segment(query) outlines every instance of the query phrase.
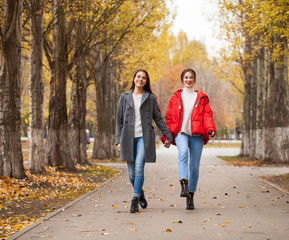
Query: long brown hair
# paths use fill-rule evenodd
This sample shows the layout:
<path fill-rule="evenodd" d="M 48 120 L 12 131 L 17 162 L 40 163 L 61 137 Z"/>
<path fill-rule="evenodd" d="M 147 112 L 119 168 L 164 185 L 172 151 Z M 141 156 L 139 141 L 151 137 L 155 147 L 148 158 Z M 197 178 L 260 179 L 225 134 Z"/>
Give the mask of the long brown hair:
<path fill-rule="evenodd" d="M 135 89 L 135 85 L 134 80 L 138 72 L 143 72 L 145 73 L 147 78 L 147 82 L 145 86 L 144 85 L 144 90 L 150 93 L 152 93 L 150 82 L 150 80 L 149 75 L 147 71 L 142 69 L 140 69 L 136 71 L 133 77 L 132 84 L 130 89 L 133 91 Z"/>

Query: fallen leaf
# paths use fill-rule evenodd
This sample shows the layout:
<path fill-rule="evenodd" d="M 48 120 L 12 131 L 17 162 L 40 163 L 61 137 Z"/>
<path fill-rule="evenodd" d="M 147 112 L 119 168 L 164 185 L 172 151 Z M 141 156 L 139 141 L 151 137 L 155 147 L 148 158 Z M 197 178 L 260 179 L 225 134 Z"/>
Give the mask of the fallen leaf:
<path fill-rule="evenodd" d="M 79 217 L 83 215 L 81 214 L 79 214 L 75 215 L 77 214 L 72 214 L 73 217 Z"/>
<path fill-rule="evenodd" d="M 132 231 L 137 231 L 137 229 L 131 228 L 128 229 Z"/>
<path fill-rule="evenodd" d="M 225 224 L 218 224 L 219 227 L 225 227 L 227 225 Z"/>
<path fill-rule="evenodd" d="M 225 223 L 229 223 L 231 221 L 229 220 L 225 221 L 223 222 Z"/>
<path fill-rule="evenodd" d="M 247 227 L 242 227 L 246 230 L 248 230 L 253 227 L 249 226 Z"/>
<path fill-rule="evenodd" d="M 168 228 L 167 227 L 166 232 L 172 232 L 172 229 Z"/>

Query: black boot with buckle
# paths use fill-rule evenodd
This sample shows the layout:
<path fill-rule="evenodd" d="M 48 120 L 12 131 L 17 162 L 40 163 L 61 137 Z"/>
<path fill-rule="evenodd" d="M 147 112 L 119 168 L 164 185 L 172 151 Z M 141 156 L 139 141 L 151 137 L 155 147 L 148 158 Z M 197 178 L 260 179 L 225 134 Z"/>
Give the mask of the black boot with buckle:
<path fill-rule="evenodd" d="M 191 210 L 195 209 L 194 202 L 194 192 L 189 192 L 189 196 L 187 197 L 186 198 L 186 208 L 187 210 Z"/>
<path fill-rule="evenodd" d="M 139 205 L 138 207 L 139 202 L 139 198 L 135 196 L 134 196 L 131 202 L 131 204 L 130 213 L 134 213 L 139 212 Z"/>
<path fill-rule="evenodd" d="M 181 192 L 180 197 L 185 197 L 189 196 L 188 191 L 188 180 L 186 179 L 182 179 L 180 180 L 181 188 Z"/>
<path fill-rule="evenodd" d="M 139 203 L 142 208 L 145 209 L 146 208 L 148 204 L 147 205 L 147 200 L 145 198 L 143 188 L 141 191 L 141 195 L 139 199 Z"/>

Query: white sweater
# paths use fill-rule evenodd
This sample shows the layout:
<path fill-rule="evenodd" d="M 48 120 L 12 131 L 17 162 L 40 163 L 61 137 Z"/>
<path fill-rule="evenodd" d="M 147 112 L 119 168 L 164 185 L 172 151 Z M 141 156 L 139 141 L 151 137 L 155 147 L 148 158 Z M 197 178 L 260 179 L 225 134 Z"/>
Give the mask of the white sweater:
<path fill-rule="evenodd" d="M 183 88 L 181 95 L 183 102 L 184 111 L 183 116 L 183 120 L 181 132 L 191 136 L 192 135 L 191 130 L 191 117 L 193 109 L 195 105 L 195 103 L 197 96 L 197 92 L 192 88 Z"/>
<path fill-rule="evenodd" d="M 142 96 L 143 95 L 139 95 L 137 96 L 133 94 L 134 107 L 135 119 L 134 134 L 134 138 L 137 138 L 143 136 L 142 129 L 141 120 L 140 111 L 140 107 Z"/>

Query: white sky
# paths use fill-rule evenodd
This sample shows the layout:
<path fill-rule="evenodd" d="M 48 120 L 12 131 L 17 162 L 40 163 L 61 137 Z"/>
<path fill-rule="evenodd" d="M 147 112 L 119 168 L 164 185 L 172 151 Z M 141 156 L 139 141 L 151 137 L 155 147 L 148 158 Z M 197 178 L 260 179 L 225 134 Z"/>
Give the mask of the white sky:
<path fill-rule="evenodd" d="M 189 40 L 198 40 L 202 42 L 206 45 L 208 53 L 212 56 L 216 55 L 216 52 L 220 49 L 221 41 L 217 39 L 217 34 L 218 28 L 213 20 L 217 15 L 218 10 L 217 7 L 217 0 L 173 0 L 173 5 L 176 12 L 176 16 L 172 30 L 175 36 L 182 29 L 187 35 Z"/>

